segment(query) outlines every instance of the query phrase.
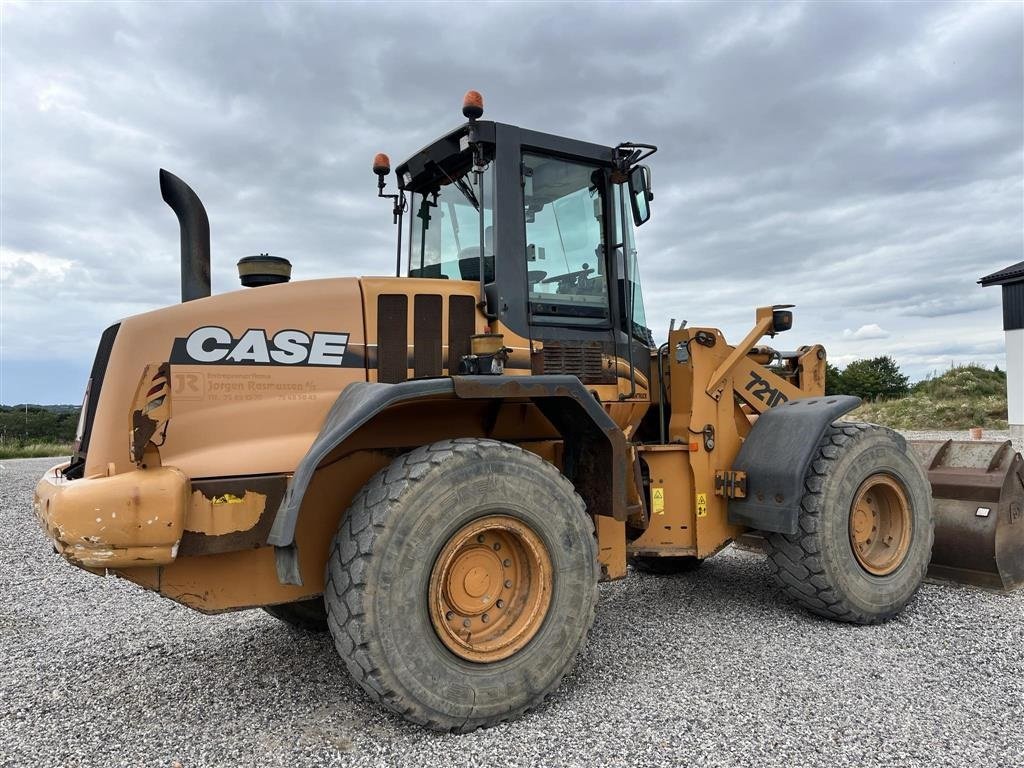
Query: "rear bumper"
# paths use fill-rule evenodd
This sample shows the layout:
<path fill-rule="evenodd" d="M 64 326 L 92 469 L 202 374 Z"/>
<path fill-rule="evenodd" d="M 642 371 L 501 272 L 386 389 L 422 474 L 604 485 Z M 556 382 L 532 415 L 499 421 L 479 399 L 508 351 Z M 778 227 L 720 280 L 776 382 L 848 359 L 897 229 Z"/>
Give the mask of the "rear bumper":
<path fill-rule="evenodd" d="M 107 477 L 66 480 L 60 472 L 67 465 L 59 465 L 47 471 L 36 486 L 34 505 L 35 513 L 60 554 L 77 565 L 90 568 L 117 568 L 168 564 L 174 561 L 182 535 L 189 498 L 190 482 L 183 473 L 172 467 L 138 470 Z"/>

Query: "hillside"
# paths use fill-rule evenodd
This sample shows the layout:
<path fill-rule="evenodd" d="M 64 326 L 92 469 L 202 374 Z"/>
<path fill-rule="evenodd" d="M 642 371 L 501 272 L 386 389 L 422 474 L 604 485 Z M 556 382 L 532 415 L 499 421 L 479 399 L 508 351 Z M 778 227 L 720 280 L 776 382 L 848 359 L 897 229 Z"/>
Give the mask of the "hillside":
<path fill-rule="evenodd" d="M 900 398 L 866 403 L 852 413 L 853 417 L 898 429 L 967 429 L 971 427 L 1002 429 L 1007 427 L 1006 378 L 1004 371 L 990 370 L 977 365 L 956 366 L 940 375 L 926 379 L 914 385 L 908 395 Z"/>

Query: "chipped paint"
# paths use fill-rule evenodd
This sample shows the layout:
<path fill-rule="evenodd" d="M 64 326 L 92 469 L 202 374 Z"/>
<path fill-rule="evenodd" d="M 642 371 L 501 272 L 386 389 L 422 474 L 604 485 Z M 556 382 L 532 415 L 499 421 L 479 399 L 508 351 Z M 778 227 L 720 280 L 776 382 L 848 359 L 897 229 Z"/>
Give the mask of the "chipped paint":
<path fill-rule="evenodd" d="M 37 485 L 35 505 L 43 526 L 63 556 L 81 567 L 135 567 L 143 563 L 158 565 L 173 563 L 181 537 L 188 504 L 188 479 L 175 468 L 156 468 L 107 477 L 73 481 L 46 477 Z"/>
<path fill-rule="evenodd" d="M 189 507 L 184 526 L 185 530 L 210 535 L 219 535 L 248 530 L 255 526 L 264 510 L 266 505 L 267 496 L 250 490 L 241 497 L 228 493 L 208 498 L 199 490 L 194 490 L 191 496 Z"/>

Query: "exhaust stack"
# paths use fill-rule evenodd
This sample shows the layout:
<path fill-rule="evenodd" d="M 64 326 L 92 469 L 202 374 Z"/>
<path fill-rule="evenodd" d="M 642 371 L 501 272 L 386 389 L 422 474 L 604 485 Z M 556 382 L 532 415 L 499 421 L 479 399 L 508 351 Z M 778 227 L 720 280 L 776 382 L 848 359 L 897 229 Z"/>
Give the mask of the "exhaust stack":
<path fill-rule="evenodd" d="M 164 169 L 160 169 L 159 178 L 162 197 L 175 213 L 179 221 L 181 258 L 181 298 L 183 302 L 211 296 L 210 267 L 210 234 L 208 217 L 200 198 L 184 181 Z"/>

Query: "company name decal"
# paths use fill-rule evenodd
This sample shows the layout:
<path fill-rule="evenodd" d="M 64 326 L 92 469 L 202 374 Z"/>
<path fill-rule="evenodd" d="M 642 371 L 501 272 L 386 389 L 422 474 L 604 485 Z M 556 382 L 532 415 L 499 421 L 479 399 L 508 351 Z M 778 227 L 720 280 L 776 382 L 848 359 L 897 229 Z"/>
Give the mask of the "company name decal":
<path fill-rule="evenodd" d="M 192 331 L 187 338 L 176 338 L 173 345 L 170 362 L 184 364 L 253 365 L 293 365 L 347 367 L 346 353 L 349 333 L 316 332 L 309 334 L 300 330 L 287 329 L 279 331 L 270 338 L 264 329 L 249 329 L 237 339 L 226 329 L 216 326 L 205 326 Z"/>

